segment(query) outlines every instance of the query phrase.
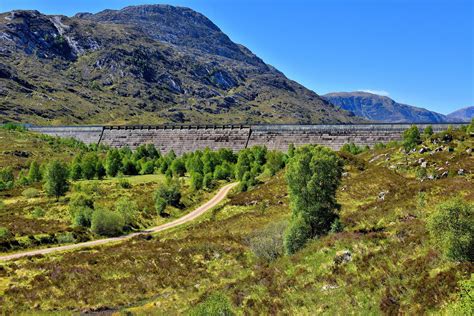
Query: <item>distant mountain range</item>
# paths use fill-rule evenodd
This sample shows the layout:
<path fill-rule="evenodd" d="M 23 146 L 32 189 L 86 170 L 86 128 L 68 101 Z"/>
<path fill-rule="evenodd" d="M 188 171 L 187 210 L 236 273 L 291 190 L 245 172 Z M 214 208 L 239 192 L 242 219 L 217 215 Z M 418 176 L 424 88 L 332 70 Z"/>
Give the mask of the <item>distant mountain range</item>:
<path fill-rule="evenodd" d="M 466 107 L 453 112 L 447 115 L 448 118 L 452 120 L 459 121 L 471 121 L 471 120 L 474 116 L 474 106 L 469 106 L 471 107 Z"/>
<path fill-rule="evenodd" d="M 275 68 L 267 64 L 245 47 L 235 43 L 204 15 L 187 8 L 164 5 L 144 5 L 127 7 L 121 10 L 106 10 L 96 14 L 80 13 L 72 17 L 43 14 L 37 11 L 19 10 L 0 14 L 0 121 L 14 121 L 41 124 L 125 124 L 192 123 L 196 124 L 217 123 L 339 123 L 360 122 L 364 120 L 334 106 L 314 92 L 291 80 Z"/>
<path fill-rule="evenodd" d="M 469 121 L 473 115 L 473 107 L 462 109 L 447 115 L 440 114 L 426 109 L 405 104 L 399 103 L 388 97 L 361 91 L 353 92 L 339 92 L 331 93 L 321 96 L 328 101 L 344 110 L 351 111 L 354 115 L 365 118 L 372 121 L 384 122 L 415 123 L 439 123 L 450 122 Z"/>

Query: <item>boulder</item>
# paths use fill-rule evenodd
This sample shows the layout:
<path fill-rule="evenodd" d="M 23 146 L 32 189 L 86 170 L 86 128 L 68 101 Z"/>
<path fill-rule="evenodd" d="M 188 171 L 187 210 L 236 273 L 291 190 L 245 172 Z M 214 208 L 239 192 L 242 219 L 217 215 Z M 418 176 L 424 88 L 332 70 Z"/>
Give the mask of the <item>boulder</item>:
<path fill-rule="evenodd" d="M 334 263 L 335 265 L 339 265 L 344 264 L 351 261 L 352 259 L 352 255 L 350 251 L 348 250 L 345 250 L 337 252 L 334 258 Z"/>

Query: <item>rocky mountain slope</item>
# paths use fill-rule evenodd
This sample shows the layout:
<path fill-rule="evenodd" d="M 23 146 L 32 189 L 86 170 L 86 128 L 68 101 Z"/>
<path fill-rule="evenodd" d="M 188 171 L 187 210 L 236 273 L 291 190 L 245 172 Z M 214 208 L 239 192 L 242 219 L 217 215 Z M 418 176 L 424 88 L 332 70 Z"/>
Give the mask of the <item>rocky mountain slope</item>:
<path fill-rule="evenodd" d="M 466 107 L 453 112 L 447 115 L 448 118 L 455 121 L 463 121 L 467 122 L 474 118 L 474 106 L 469 106 L 471 107 Z"/>
<path fill-rule="evenodd" d="M 132 6 L 119 10 L 106 10 L 96 14 L 80 13 L 72 17 L 44 15 L 37 11 L 14 11 L 0 14 L 0 121 L 13 121 L 43 124 L 84 124 L 225 123 L 284 123 L 353 122 L 361 120 L 350 113 L 335 107 L 312 91 L 289 79 L 276 69 L 266 64 L 246 48 L 231 41 L 220 29 L 204 16 L 190 9 L 163 5 Z"/>
<path fill-rule="evenodd" d="M 439 123 L 451 121 L 447 117 L 441 114 L 421 108 L 399 103 L 386 96 L 382 96 L 365 92 L 355 91 L 357 92 L 342 92 L 330 93 L 323 96 L 328 101 L 341 108 L 352 112 L 356 115 L 370 120 L 382 122 L 400 122 Z"/>

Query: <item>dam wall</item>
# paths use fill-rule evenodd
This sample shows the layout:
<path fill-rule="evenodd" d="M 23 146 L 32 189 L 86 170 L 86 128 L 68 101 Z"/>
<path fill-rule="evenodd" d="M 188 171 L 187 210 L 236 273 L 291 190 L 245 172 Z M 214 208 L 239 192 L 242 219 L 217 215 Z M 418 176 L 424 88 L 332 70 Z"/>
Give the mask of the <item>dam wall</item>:
<path fill-rule="evenodd" d="M 291 142 L 296 146 L 307 144 L 319 144 L 337 150 L 346 143 L 352 142 L 361 146 L 371 146 L 380 142 L 384 143 L 395 140 L 401 140 L 403 132 L 413 124 L 355 124 L 353 125 L 237 125 L 149 126 L 72 126 L 42 127 L 38 126 L 28 127 L 29 130 L 53 136 L 76 138 L 88 144 L 95 143 L 117 148 L 127 146 L 133 149 L 142 144 L 152 144 L 163 153 L 173 150 L 179 155 L 207 147 L 214 150 L 222 148 L 229 148 L 235 151 L 258 145 L 264 145 L 271 149 L 286 151 Z M 433 127 L 434 133 L 446 130 L 449 126 L 458 127 L 463 124 L 415 124 L 422 130 L 429 125 Z"/>

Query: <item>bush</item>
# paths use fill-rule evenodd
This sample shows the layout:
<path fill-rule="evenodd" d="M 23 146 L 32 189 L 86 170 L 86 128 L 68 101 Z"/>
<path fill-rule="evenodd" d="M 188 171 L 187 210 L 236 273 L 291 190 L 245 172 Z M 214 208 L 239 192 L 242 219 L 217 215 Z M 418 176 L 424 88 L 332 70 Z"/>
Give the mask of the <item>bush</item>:
<path fill-rule="evenodd" d="M 32 217 L 35 218 L 40 218 L 44 216 L 45 215 L 45 211 L 40 207 L 35 207 L 33 211 L 32 212 Z"/>
<path fill-rule="evenodd" d="M 68 206 L 72 221 L 73 226 L 91 227 L 92 213 L 93 213 L 94 203 L 91 197 L 83 193 L 77 193 L 72 196 Z"/>
<path fill-rule="evenodd" d="M 458 261 L 474 261 L 474 204 L 466 202 L 459 198 L 454 198 L 438 206 L 436 210 L 430 217 L 428 223 L 428 228 L 432 237 L 436 244 L 448 258 Z"/>
<path fill-rule="evenodd" d="M 340 150 L 344 152 L 350 153 L 354 155 L 360 154 L 366 150 L 365 148 L 357 145 L 351 142 L 352 143 L 347 144 L 347 143 L 342 146 Z"/>
<path fill-rule="evenodd" d="M 82 173 L 82 177 L 89 180 L 94 178 L 97 172 L 96 167 L 97 167 L 98 159 L 97 155 L 94 151 L 89 153 L 85 154 L 81 161 L 80 165 Z"/>
<path fill-rule="evenodd" d="M 204 176 L 202 184 L 204 188 L 211 189 L 214 187 L 214 181 L 212 173 L 208 173 Z"/>
<path fill-rule="evenodd" d="M 214 178 L 217 180 L 228 180 L 232 179 L 233 175 L 233 170 L 232 165 L 231 165 L 227 162 L 225 162 L 221 165 L 217 165 L 214 172 Z"/>
<path fill-rule="evenodd" d="M 129 180 L 125 178 L 120 178 L 118 182 L 118 185 L 122 188 L 126 189 L 130 189 L 132 186 Z"/>
<path fill-rule="evenodd" d="M 167 204 L 166 200 L 164 198 L 160 197 L 155 197 L 155 208 L 157 212 L 160 216 L 164 215 L 164 212 L 166 208 Z"/>
<path fill-rule="evenodd" d="M 0 168 L 0 191 L 4 190 L 8 190 L 13 188 L 14 182 L 14 177 L 13 172 L 11 167 Z"/>
<path fill-rule="evenodd" d="M 6 130 L 12 130 L 22 132 L 26 131 L 26 128 L 22 125 L 14 123 L 9 122 L 4 124 L 1 127 Z"/>
<path fill-rule="evenodd" d="M 40 193 L 39 190 L 38 190 L 34 188 L 28 188 L 24 190 L 23 189 L 22 194 L 23 196 L 28 199 L 34 198 L 39 196 Z"/>
<path fill-rule="evenodd" d="M 287 254 L 292 254 L 301 249 L 312 236 L 311 227 L 301 216 L 292 219 L 285 233 L 284 240 L 284 247 Z"/>
<path fill-rule="evenodd" d="M 193 172 L 191 175 L 191 186 L 193 189 L 194 190 L 198 190 L 202 189 L 203 185 L 203 176 L 201 173 Z"/>
<path fill-rule="evenodd" d="M 26 186 L 30 184 L 30 182 L 28 178 L 25 174 L 25 171 L 23 170 L 21 170 L 18 176 L 17 184 L 20 186 Z"/>
<path fill-rule="evenodd" d="M 234 315 L 230 301 L 224 294 L 219 293 L 215 293 L 210 296 L 203 302 L 199 304 L 190 310 L 189 315 L 194 316 L 229 316 Z"/>
<path fill-rule="evenodd" d="M 285 166 L 285 162 L 284 158 L 285 158 L 284 154 L 278 151 L 272 150 L 274 151 L 268 151 L 267 154 L 267 161 L 265 166 L 272 176 L 276 174 L 276 172 L 280 170 Z"/>
<path fill-rule="evenodd" d="M 65 232 L 63 233 L 59 233 L 56 235 L 56 239 L 59 244 L 73 243 L 76 242 L 76 238 L 75 240 L 74 235 L 72 232 Z"/>
<path fill-rule="evenodd" d="M 122 215 L 125 225 L 130 226 L 136 226 L 137 222 L 137 219 L 139 210 L 136 201 L 131 200 L 127 197 L 121 197 L 120 199 L 116 201 L 115 206 L 115 210 Z"/>
<path fill-rule="evenodd" d="M 41 172 L 39 164 L 38 164 L 35 159 L 34 161 L 32 161 L 30 165 L 30 169 L 28 171 L 28 179 L 29 179 L 31 183 L 40 182 L 43 177 L 41 174 Z"/>
<path fill-rule="evenodd" d="M 170 166 L 173 175 L 180 177 L 184 176 L 186 172 L 186 167 L 184 161 L 180 159 L 175 159 L 171 164 L 171 168 Z"/>
<path fill-rule="evenodd" d="M 335 233 L 342 232 L 344 228 L 343 224 L 342 223 L 339 218 L 336 218 L 332 224 L 331 223 L 331 227 L 330 231 L 331 233 Z"/>
<path fill-rule="evenodd" d="M 284 232 L 287 226 L 287 222 L 280 222 L 278 223 L 272 223 L 260 231 L 251 236 L 249 240 L 249 246 L 252 251 L 256 257 L 265 261 L 273 261 L 284 253 L 283 240 Z"/>
<path fill-rule="evenodd" d="M 403 146 L 407 152 L 408 151 L 409 151 L 415 148 L 416 148 L 416 146 L 422 142 L 419 130 L 417 126 L 416 125 L 412 125 L 409 129 L 405 130 L 403 134 Z"/>
<path fill-rule="evenodd" d="M 181 195 L 180 189 L 179 182 L 175 181 L 173 181 L 161 186 L 156 190 L 154 199 L 155 201 L 155 205 L 156 207 L 156 202 L 160 200 L 158 199 L 163 199 L 166 203 L 166 205 L 171 205 L 175 207 L 181 207 L 180 203 Z M 161 211 L 158 208 L 157 211 Z"/>
<path fill-rule="evenodd" d="M 125 223 L 123 218 L 120 213 L 104 209 L 98 209 L 93 212 L 92 216 L 91 225 L 91 230 L 96 234 L 106 236 L 117 236 L 122 234 Z"/>
<path fill-rule="evenodd" d="M 11 236 L 10 231 L 5 227 L 1 227 L 0 225 L 0 240 L 5 240 L 10 238 Z"/>
<path fill-rule="evenodd" d="M 153 161 L 145 161 L 141 166 L 141 172 L 139 172 L 143 175 L 149 174 L 153 174 L 154 172 L 154 165 Z"/>

